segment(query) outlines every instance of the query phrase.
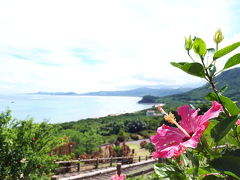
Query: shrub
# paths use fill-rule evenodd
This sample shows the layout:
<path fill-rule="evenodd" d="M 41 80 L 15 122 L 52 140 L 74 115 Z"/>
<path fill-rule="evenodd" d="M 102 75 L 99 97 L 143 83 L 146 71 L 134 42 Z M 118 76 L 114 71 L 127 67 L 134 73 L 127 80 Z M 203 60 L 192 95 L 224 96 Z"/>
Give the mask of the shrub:
<path fill-rule="evenodd" d="M 9 111 L 0 114 L 0 175 L 0 179 L 18 179 L 22 178 L 27 179 L 34 179 L 37 177 L 43 177 L 47 175 L 50 175 L 57 165 L 54 162 L 58 157 L 55 155 L 50 156 L 50 154 L 54 148 L 56 148 L 63 144 L 64 140 L 60 138 L 56 137 L 57 128 L 53 125 L 49 125 L 46 123 L 35 124 L 32 120 L 18 121 L 14 120 L 11 115 Z"/>
<path fill-rule="evenodd" d="M 127 131 L 133 133 L 138 132 L 147 128 L 147 126 L 145 122 L 141 120 L 140 120 L 136 119 L 138 120 L 126 121 L 125 124 Z"/>
<path fill-rule="evenodd" d="M 139 136 L 136 134 L 130 134 L 131 139 L 135 140 L 139 140 Z"/>
<path fill-rule="evenodd" d="M 148 141 L 143 140 L 145 141 L 141 141 L 140 146 L 142 148 L 144 148 L 146 146 L 147 142 Z"/>
<path fill-rule="evenodd" d="M 155 147 L 152 143 L 148 143 L 143 147 L 148 150 L 150 151 L 148 152 L 152 152 L 151 153 L 155 151 L 156 151 L 155 148 Z"/>

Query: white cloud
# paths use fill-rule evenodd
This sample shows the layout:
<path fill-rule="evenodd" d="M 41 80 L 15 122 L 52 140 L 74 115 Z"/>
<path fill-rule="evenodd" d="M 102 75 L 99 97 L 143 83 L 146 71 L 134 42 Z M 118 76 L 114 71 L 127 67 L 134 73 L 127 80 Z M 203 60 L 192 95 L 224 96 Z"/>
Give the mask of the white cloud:
<path fill-rule="evenodd" d="M 184 37 L 190 34 L 200 36 L 213 46 L 212 37 L 217 28 L 221 27 L 225 35 L 225 42 L 239 39 L 236 27 L 231 24 L 236 15 L 232 9 L 232 5 L 235 1 L 216 0 L 212 1 L 203 0 L 195 1 L 186 0 L 182 1 L 170 0 L 172 1 L 158 0 L 117 1 L 107 0 L 98 1 L 94 0 L 85 1 L 77 0 L 45 0 L 37 1 L 27 0 L 17 1 L 10 0 L 0 2 L 0 23 L 1 27 L 0 34 L 0 64 L 0 74 L 1 92 L 28 92 L 41 90 L 46 91 L 72 91 L 81 92 L 103 90 L 111 90 L 144 85 L 156 85 L 163 84 L 181 86 L 203 81 L 187 75 L 171 66 L 169 61 L 184 61 L 189 59 L 186 55 L 183 47 Z"/>

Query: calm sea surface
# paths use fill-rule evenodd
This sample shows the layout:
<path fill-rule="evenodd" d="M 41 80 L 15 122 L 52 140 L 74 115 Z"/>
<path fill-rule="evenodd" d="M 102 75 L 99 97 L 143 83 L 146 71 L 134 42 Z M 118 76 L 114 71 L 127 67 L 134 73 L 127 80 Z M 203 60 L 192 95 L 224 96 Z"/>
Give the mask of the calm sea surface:
<path fill-rule="evenodd" d="M 137 102 L 142 98 L 138 97 L 130 97 L 108 96 L 67 96 L 35 95 L 0 95 L 0 111 L 2 112 L 8 109 L 12 109 L 12 116 L 20 120 L 23 120 L 30 117 L 34 119 L 35 122 L 41 122 L 47 119 L 49 123 L 56 123 L 74 121 L 87 118 L 92 118 L 106 116 L 110 114 L 114 114 L 132 112 L 148 108 L 152 105 L 138 104 Z"/>

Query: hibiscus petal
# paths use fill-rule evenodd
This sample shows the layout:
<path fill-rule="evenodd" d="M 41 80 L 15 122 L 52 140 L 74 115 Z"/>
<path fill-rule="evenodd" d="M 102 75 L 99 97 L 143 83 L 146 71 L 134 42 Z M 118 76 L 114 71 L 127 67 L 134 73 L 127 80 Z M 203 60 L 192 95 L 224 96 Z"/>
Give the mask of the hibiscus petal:
<path fill-rule="evenodd" d="M 184 151 L 188 148 L 183 146 L 182 146 L 178 144 L 174 145 L 168 147 L 163 150 L 154 152 L 155 153 L 152 153 L 153 158 L 170 158 L 174 156 L 178 156 L 184 152 L 186 152 Z"/>
<path fill-rule="evenodd" d="M 191 138 L 183 143 L 182 144 L 181 142 L 182 146 L 187 147 L 196 148 L 200 140 L 200 138 L 204 132 L 206 128 L 207 128 L 210 123 L 209 121 L 207 122 L 201 126 L 199 127 L 198 127 L 197 131 L 193 134 Z"/>
<path fill-rule="evenodd" d="M 199 116 L 196 121 L 197 121 L 198 126 L 202 126 L 201 125 L 206 123 L 208 120 L 213 118 L 218 117 L 219 113 L 222 112 L 223 112 L 223 110 L 222 105 L 215 101 L 212 102 L 212 106 L 206 113 L 205 111 L 204 115 Z"/>
<path fill-rule="evenodd" d="M 182 141 L 183 143 L 183 139 L 185 136 L 178 128 L 170 127 L 166 125 L 162 125 L 157 131 L 157 134 L 151 137 L 151 142 L 155 145 L 156 151 L 156 153 L 153 153 L 153 157 L 157 157 L 166 158 L 174 156 L 176 156 L 176 154 L 179 154 L 179 145 Z"/>
<path fill-rule="evenodd" d="M 190 133 L 194 132 L 197 126 L 196 123 L 196 119 L 198 115 L 198 111 L 200 110 L 194 110 L 190 109 L 188 105 L 185 105 L 178 108 L 178 113 L 181 117 L 181 121 L 178 123 L 189 133 Z"/>

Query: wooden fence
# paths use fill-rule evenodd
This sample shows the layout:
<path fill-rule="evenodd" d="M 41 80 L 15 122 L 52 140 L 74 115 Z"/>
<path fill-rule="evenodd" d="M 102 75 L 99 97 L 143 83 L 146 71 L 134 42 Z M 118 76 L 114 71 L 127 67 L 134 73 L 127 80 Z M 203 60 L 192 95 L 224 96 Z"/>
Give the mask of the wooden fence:
<path fill-rule="evenodd" d="M 151 156 L 132 156 L 128 157 L 116 157 L 106 158 L 88 159 L 82 159 L 67 161 L 59 161 L 55 163 L 59 164 L 59 170 L 55 173 L 57 174 L 61 174 L 73 172 L 87 171 L 100 168 L 112 167 L 117 165 L 117 163 L 126 164 L 130 164 L 142 161 L 145 161 L 151 158 Z"/>

